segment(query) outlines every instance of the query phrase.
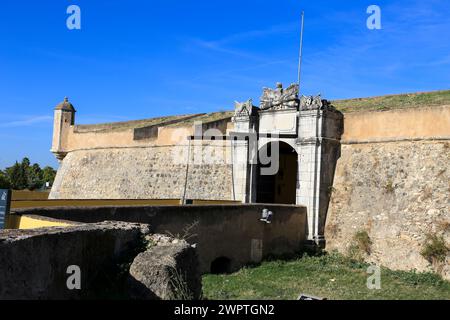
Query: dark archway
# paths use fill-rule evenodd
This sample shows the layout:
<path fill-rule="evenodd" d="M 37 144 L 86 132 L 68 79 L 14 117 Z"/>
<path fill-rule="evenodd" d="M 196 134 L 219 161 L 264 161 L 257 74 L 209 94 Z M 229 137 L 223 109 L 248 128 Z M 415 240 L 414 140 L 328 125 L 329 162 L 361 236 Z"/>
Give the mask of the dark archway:
<path fill-rule="evenodd" d="M 272 149 L 278 148 L 279 152 L 279 167 L 277 172 L 272 175 L 265 175 L 261 172 L 263 168 L 270 167 L 270 164 L 262 164 L 258 160 L 257 173 L 257 203 L 264 203 L 296 204 L 297 175 L 298 165 L 298 156 L 296 151 L 288 144 L 284 142 L 271 142 L 264 146 L 260 154 L 266 154 L 270 157 L 272 157 Z"/>
<path fill-rule="evenodd" d="M 227 274 L 231 272 L 231 261 L 229 258 L 225 257 L 219 257 L 212 262 L 210 270 L 211 274 Z"/>

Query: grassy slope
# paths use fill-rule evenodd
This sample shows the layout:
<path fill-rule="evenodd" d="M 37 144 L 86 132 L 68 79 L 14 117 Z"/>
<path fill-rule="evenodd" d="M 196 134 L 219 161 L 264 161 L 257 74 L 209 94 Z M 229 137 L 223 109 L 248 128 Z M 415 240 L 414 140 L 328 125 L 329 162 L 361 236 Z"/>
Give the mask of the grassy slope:
<path fill-rule="evenodd" d="M 368 290 L 366 284 L 368 275 L 366 271 L 369 265 L 353 262 L 337 254 L 331 254 L 318 257 L 304 257 L 300 259 L 291 261 L 277 261 L 265 262 L 259 267 L 242 269 L 236 273 L 229 275 L 204 275 L 203 280 L 204 297 L 208 299 L 281 299 L 286 300 L 295 299 L 302 293 L 334 299 L 450 299 L 450 282 L 445 281 L 435 274 L 394 271 L 383 268 L 381 272 L 381 290 Z"/>
<path fill-rule="evenodd" d="M 372 110 L 386 110 L 406 108 L 412 108 L 428 106 L 433 106 L 450 105 L 450 90 L 439 91 L 396 95 L 389 95 L 377 97 L 360 98 L 354 99 L 332 101 L 332 104 L 338 109 L 343 112 L 367 111 Z"/>
<path fill-rule="evenodd" d="M 196 122 L 201 122 L 205 124 L 207 123 L 225 119 L 230 118 L 234 115 L 234 111 L 218 111 L 220 112 L 209 113 L 202 116 L 197 117 L 183 121 L 170 125 L 170 126 L 174 127 L 187 126 L 191 126 Z"/>

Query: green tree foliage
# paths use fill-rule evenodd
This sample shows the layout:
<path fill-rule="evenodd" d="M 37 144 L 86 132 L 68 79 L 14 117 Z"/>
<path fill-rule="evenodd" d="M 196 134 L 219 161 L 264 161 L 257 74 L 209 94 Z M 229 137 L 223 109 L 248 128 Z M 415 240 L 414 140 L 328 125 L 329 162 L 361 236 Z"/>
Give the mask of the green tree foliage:
<path fill-rule="evenodd" d="M 27 188 L 27 182 L 26 171 L 24 170 L 25 166 L 21 163 L 16 162 L 13 166 L 6 169 L 6 174 L 10 183 L 12 189 L 18 190 L 22 190 Z"/>
<path fill-rule="evenodd" d="M 56 170 L 55 170 L 51 167 L 50 166 L 46 166 L 42 171 L 43 179 L 44 182 L 49 182 L 50 186 L 52 185 L 56 176 Z"/>
<path fill-rule="evenodd" d="M 42 170 L 38 164 L 33 164 L 33 166 L 29 166 L 27 169 L 27 181 L 28 189 L 33 190 L 41 188 L 45 183 L 43 180 Z"/>
<path fill-rule="evenodd" d="M 12 166 L 5 169 L 5 171 L 0 171 L 0 188 L 11 188 L 15 190 L 22 190 L 26 189 L 33 190 L 44 188 L 47 182 L 52 185 L 57 172 L 51 167 L 47 166 L 43 169 L 41 169 L 38 163 L 32 164 L 28 158 L 24 158 L 21 163 L 17 162 Z"/>
<path fill-rule="evenodd" d="M 8 189 L 10 188 L 10 184 L 8 179 L 6 175 L 3 171 L 0 171 L 0 189 Z"/>

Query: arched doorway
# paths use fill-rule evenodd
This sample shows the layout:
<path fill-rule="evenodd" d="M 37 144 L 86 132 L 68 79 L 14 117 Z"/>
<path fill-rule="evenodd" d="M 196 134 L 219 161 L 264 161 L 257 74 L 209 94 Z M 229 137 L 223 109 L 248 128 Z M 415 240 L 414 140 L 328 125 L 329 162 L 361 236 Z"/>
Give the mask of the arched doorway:
<path fill-rule="evenodd" d="M 260 154 L 265 154 L 272 158 L 272 150 L 279 149 L 279 165 L 278 170 L 275 174 L 269 175 L 262 174 L 262 169 L 265 168 L 270 167 L 270 164 L 262 164 L 258 160 L 257 173 L 257 203 L 264 203 L 296 204 L 297 175 L 298 165 L 298 159 L 297 152 L 289 144 L 279 141 L 281 142 L 273 142 L 266 144 L 260 152 Z"/>
<path fill-rule="evenodd" d="M 230 259 L 226 257 L 220 257 L 212 261 L 210 270 L 211 274 L 227 274 L 231 272 L 231 259 Z"/>

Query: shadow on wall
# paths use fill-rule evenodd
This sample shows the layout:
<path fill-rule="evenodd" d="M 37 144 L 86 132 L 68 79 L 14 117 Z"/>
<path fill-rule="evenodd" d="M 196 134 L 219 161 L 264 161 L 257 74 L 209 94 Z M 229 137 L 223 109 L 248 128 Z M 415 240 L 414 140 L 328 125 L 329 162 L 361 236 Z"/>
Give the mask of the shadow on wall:
<path fill-rule="evenodd" d="M 210 273 L 213 274 L 227 274 L 231 273 L 231 259 L 230 259 L 226 257 L 220 257 L 212 261 L 211 266 Z"/>
<path fill-rule="evenodd" d="M 258 204 L 256 205 L 224 205 L 190 206 L 138 206 L 116 207 L 71 207 L 24 209 L 16 210 L 15 214 L 22 215 L 34 215 L 57 219 L 87 223 L 106 221 L 121 221 L 148 224 L 152 233 L 168 234 L 176 238 L 184 239 L 192 244 L 196 244 L 200 262 L 200 269 L 202 273 L 216 272 L 221 273 L 234 271 L 250 263 L 259 263 L 265 256 L 274 255 L 294 254 L 301 250 L 306 240 L 306 208 L 292 205 L 270 205 Z M 266 208 L 274 213 L 271 224 L 260 221 L 262 212 Z M 192 229 L 187 227 L 195 225 Z"/>

